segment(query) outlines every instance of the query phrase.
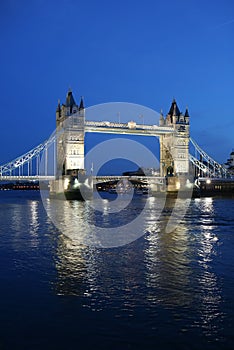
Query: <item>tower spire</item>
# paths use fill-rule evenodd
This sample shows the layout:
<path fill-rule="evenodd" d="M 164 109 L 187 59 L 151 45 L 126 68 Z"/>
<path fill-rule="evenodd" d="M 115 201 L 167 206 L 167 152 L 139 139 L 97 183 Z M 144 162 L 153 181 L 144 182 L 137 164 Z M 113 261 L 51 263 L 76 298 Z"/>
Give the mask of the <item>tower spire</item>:
<path fill-rule="evenodd" d="M 161 109 L 159 121 L 159 126 L 163 126 L 165 123 L 164 117 L 163 114 L 163 110 Z"/>
<path fill-rule="evenodd" d="M 82 109 L 84 109 L 84 100 L 82 95 L 81 98 L 79 107 L 80 111 Z"/>
<path fill-rule="evenodd" d="M 71 89 L 69 89 L 69 90 L 66 97 L 66 107 L 73 107 L 71 106 L 76 105 Z"/>
<path fill-rule="evenodd" d="M 191 117 L 189 116 L 188 107 L 186 107 L 186 108 L 185 115 L 183 116 L 187 117 Z"/>
<path fill-rule="evenodd" d="M 58 103 L 57 107 L 56 112 L 60 112 L 61 110 L 60 99 L 58 99 Z"/>
<path fill-rule="evenodd" d="M 170 108 L 170 109 L 168 113 L 168 115 L 173 116 L 173 115 L 178 116 L 180 115 L 180 111 L 177 105 L 175 98 L 174 97 Z"/>

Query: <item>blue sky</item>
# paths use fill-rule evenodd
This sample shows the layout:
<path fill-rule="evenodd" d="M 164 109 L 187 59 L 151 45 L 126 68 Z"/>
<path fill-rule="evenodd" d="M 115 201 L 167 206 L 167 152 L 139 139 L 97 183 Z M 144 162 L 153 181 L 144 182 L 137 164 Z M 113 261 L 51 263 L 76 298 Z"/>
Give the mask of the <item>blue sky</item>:
<path fill-rule="evenodd" d="M 107 102 L 120 101 L 140 104 L 158 111 L 162 108 L 165 115 L 174 96 L 183 112 L 188 105 L 191 117 L 191 135 L 208 153 L 220 162 L 225 162 L 234 145 L 234 17 L 234 2 L 230 0 L 164 0 L 160 1 L 150 0 L 143 1 L 120 0 L 116 1 L 42 0 L 5 0 L 0 2 L 0 43 L 1 47 L 0 64 L 0 89 L 1 117 L 0 140 L 0 164 L 7 162 L 37 145 L 49 136 L 55 128 L 55 111 L 58 98 L 64 101 L 68 88 L 71 87 L 78 101 L 83 94 L 86 106 Z"/>

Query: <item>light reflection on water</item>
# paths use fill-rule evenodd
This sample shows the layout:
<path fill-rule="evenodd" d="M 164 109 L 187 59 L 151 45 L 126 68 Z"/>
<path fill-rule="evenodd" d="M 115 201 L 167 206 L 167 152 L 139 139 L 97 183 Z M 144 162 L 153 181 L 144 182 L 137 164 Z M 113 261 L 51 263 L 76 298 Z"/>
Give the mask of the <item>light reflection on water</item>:
<path fill-rule="evenodd" d="M 221 295 L 222 291 L 216 274 L 212 268 L 212 263 L 218 253 L 219 240 L 215 232 L 217 226 L 215 222 L 216 218 L 216 214 L 215 212 L 212 198 L 205 198 L 196 202 L 201 212 L 200 233 L 197 238 L 196 245 L 197 243 L 197 255 L 199 267 L 198 272 L 196 275 L 196 282 L 197 286 L 200 290 L 199 297 L 201 325 L 206 336 L 214 336 L 219 330 L 216 320 L 222 320 L 224 315 L 221 309 Z"/>
<path fill-rule="evenodd" d="M 31 247 L 35 247 L 39 244 L 39 240 L 38 233 L 40 225 L 40 220 L 38 212 L 38 208 L 39 202 L 38 200 L 29 200 L 26 205 L 19 205 L 17 204 L 11 205 L 11 212 L 12 214 L 11 219 L 10 228 L 15 234 L 12 243 L 17 251 L 23 249 L 23 245 L 30 244 Z M 29 235 L 29 240 L 25 242 L 25 234 Z"/>
<path fill-rule="evenodd" d="M 217 209 L 217 203 L 212 199 L 197 199 L 192 201 L 190 208 L 177 229 L 169 234 L 166 229 L 168 220 L 174 205 L 174 200 L 168 200 L 161 216 L 156 211 L 155 198 L 152 198 L 147 211 L 146 227 L 148 231 L 143 237 L 127 245 L 110 249 L 82 246 L 73 233 L 74 218 L 70 214 L 73 207 L 75 214 L 75 223 L 82 234 L 88 235 L 87 227 L 83 223 L 91 220 L 108 225 L 112 224 L 110 217 L 106 211 L 97 214 L 89 208 L 86 203 L 73 201 L 64 202 L 63 211 L 59 212 L 59 217 L 69 235 L 65 235 L 54 229 L 48 218 L 42 216 L 42 204 L 37 200 L 30 200 L 21 205 L 10 204 L 11 220 L 9 227 L 12 233 L 11 245 L 15 253 L 15 268 L 23 273 L 29 269 L 43 269 L 42 261 L 49 266 L 47 278 L 50 278 L 50 289 L 53 295 L 71 300 L 70 296 L 77 300 L 82 310 L 87 310 L 95 315 L 109 312 L 127 328 L 142 325 L 141 331 L 147 336 L 167 338 L 166 329 L 174 334 L 173 338 L 178 340 L 177 347 L 181 340 L 190 345 L 190 336 L 202 336 L 210 341 L 221 341 L 227 325 L 227 314 L 229 310 L 228 306 L 223 307 L 225 302 L 223 294 L 222 274 L 226 273 L 217 263 L 220 259 L 220 251 L 223 246 Z M 55 277 L 50 276 L 52 264 L 49 260 L 48 244 L 50 244 L 55 272 Z M 130 206 L 124 214 L 128 219 L 132 215 Z M 51 236 L 43 243 L 46 234 Z M 38 261 L 34 255 L 38 251 Z M 47 252 L 47 257 L 42 256 Z M 19 253 L 23 253 L 21 259 Z M 85 226 L 86 231 L 82 232 Z"/>
<path fill-rule="evenodd" d="M 192 303 L 192 298 L 190 286 L 190 281 L 191 267 L 189 266 L 190 260 L 188 252 L 188 238 L 186 233 L 186 228 L 183 224 L 171 233 L 166 233 L 162 228 L 150 233 L 150 235 L 146 236 L 148 243 L 145 249 L 145 261 L 147 269 L 147 284 L 150 292 L 149 299 L 150 302 L 161 303 L 168 307 L 183 306 L 187 306 Z"/>
<path fill-rule="evenodd" d="M 29 228 L 29 232 L 31 236 L 31 239 L 32 243 L 35 247 L 38 246 L 39 242 L 38 234 L 40 223 L 39 224 L 38 206 L 39 205 L 38 201 L 34 200 L 32 200 L 30 205 L 31 219 L 30 227 Z"/>
<path fill-rule="evenodd" d="M 77 243 L 76 239 L 60 234 L 59 239 L 56 266 L 58 274 L 56 286 L 56 292 L 60 295 L 75 295 L 81 297 L 83 301 L 83 306 L 95 311 L 110 308 L 116 309 L 116 317 L 121 314 L 120 310 L 128 312 L 129 317 L 134 314 L 134 309 L 139 306 L 152 311 L 155 318 L 158 311 L 156 307 L 161 305 L 165 310 L 172 310 L 178 319 L 188 317 L 188 324 L 183 326 L 183 330 L 197 328 L 202 328 L 205 336 L 214 336 L 219 330 L 223 316 L 221 309 L 221 286 L 217 276 L 212 266 L 212 262 L 217 253 L 218 243 L 218 238 L 215 233 L 214 212 L 212 200 L 203 199 L 192 203 L 196 207 L 195 214 L 192 209 L 174 232 L 168 233 L 165 228 L 174 204 L 173 200 L 168 201 L 164 211 L 159 219 L 153 210 L 148 212 L 148 222 L 151 229 L 144 237 L 124 247 L 109 249 L 88 248 Z M 79 209 L 78 217 L 81 221 L 76 223 L 82 228 L 82 220 L 88 220 L 90 214 L 87 206 L 81 202 L 70 204 Z M 69 225 L 70 218 L 66 218 L 66 210 L 64 210 L 64 225 Z M 202 217 L 197 220 L 199 211 Z M 105 221 L 109 217 L 105 215 Z M 192 319 L 196 313 L 196 319 Z"/>
<path fill-rule="evenodd" d="M 159 218 L 164 202 L 161 198 L 154 203 L 149 200 L 142 200 L 136 199 L 128 205 L 120 210 L 126 202 L 123 196 L 117 204 L 117 212 L 109 212 L 112 201 L 104 200 L 99 206 L 97 210 L 93 208 L 93 201 L 84 202 L 70 201 L 52 200 L 48 199 L 44 200 L 44 205 L 48 214 L 59 230 L 78 244 L 84 244 L 90 246 L 94 246 L 102 248 L 107 248 L 123 246 L 134 241 L 143 235 L 144 233 L 152 223 L 148 218 L 153 211 L 155 220 L 156 214 Z"/>

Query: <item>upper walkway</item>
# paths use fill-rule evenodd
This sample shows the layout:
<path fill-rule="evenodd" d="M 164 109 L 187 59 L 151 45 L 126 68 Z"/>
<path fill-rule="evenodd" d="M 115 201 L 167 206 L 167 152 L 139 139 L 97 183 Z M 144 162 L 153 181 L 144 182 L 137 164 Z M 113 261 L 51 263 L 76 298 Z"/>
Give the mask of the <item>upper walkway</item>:
<path fill-rule="evenodd" d="M 135 135 L 154 136 L 173 133 L 176 131 L 172 127 L 165 126 L 149 125 L 139 124 L 135 123 L 137 122 L 131 121 L 127 123 L 118 123 L 106 121 L 85 121 L 85 132 L 98 132 L 103 133 L 120 134 Z"/>

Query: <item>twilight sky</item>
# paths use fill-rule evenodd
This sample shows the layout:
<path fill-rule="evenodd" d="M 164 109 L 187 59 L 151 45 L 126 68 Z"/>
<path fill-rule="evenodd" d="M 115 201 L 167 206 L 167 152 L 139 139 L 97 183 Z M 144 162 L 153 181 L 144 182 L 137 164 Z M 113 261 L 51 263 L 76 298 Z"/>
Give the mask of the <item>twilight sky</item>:
<path fill-rule="evenodd" d="M 24 153 L 49 137 L 55 127 L 55 111 L 58 98 L 63 102 L 70 86 L 78 103 L 83 94 L 86 107 L 101 103 L 119 101 L 139 104 L 167 114 L 174 96 L 182 112 L 188 106 L 191 117 L 191 135 L 203 149 L 220 162 L 226 161 L 234 145 L 234 0 L 147 0 L 143 1 L 123 0 L 113 1 L 97 0 L 2 0 L 0 4 L 0 100 L 1 106 L 0 151 L 0 165 Z"/>

